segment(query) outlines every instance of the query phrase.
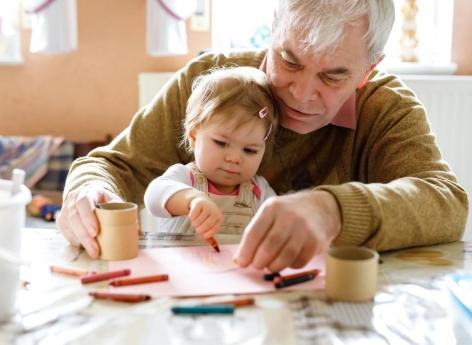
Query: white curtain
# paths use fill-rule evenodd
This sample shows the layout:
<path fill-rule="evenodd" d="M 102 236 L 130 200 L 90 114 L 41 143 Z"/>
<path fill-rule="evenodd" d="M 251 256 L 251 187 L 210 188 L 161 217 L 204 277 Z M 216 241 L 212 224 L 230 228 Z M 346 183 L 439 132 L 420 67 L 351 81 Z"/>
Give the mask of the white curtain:
<path fill-rule="evenodd" d="M 77 15 L 76 0 L 26 0 L 24 4 L 26 11 L 32 14 L 32 32 L 30 50 L 33 53 L 67 53 L 77 49 L 78 42 L 77 33 Z"/>
<path fill-rule="evenodd" d="M 194 13 L 197 7 L 197 0 L 147 0 L 147 53 L 152 56 L 160 56 L 183 55 L 188 53 L 187 39 L 185 21 L 188 18 Z"/>
<path fill-rule="evenodd" d="M 0 0 L 0 64 L 16 64 L 22 62 L 21 47 L 21 35 L 19 25 L 19 4 L 17 0 L 12 0 L 4 1 Z"/>

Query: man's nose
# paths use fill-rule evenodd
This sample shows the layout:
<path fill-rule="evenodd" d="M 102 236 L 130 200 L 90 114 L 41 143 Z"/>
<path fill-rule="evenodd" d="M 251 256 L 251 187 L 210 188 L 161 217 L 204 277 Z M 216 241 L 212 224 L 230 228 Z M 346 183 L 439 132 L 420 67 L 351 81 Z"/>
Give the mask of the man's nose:
<path fill-rule="evenodd" d="M 321 82 L 318 78 L 310 76 L 298 76 L 298 78 L 294 79 L 290 85 L 289 90 L 295 100 L 301 102 L 308 102 L 317 100 L 320 96 Z"/>

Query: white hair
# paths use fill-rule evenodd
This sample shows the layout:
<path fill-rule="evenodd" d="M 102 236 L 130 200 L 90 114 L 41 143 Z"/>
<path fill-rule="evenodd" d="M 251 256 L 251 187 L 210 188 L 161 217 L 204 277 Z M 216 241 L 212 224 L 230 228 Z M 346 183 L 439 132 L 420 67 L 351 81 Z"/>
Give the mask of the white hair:
<path fill-rule="evenodd" d="M 374 63 L 381 56 L 394 22 L 395 14 L 393 0 L 280 0 L 275 15 L 273 29 L 273 42 L 280 42 L 284 33 L 290 30 L 296 31 L 304 49 L 318 55 L 330 54 L 336 50 L 341 42 L 346 29 L 346 25 L 356 25 L 367 16 L 368 26 L 365 36 L 369 53 L 369 63 Z"/>

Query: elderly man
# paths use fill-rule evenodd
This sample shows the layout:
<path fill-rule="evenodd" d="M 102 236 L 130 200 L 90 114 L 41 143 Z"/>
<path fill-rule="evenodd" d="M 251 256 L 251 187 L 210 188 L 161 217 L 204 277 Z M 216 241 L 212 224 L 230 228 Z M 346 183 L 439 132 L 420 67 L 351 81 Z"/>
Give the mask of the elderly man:
<path fill-rule="evenodd" d="M 99 251 L 95 238 L 99 227 L 92 211 L 95 203 L 113 199 L 129 200 L 141 203 L 147 183 L 177 162 L 187 163 L 193 158 L 178 144 L 182 134 L 181 125 L 193 78 L 216 66 L 237 65 L 258 67 L 267 73 L 281 113 L 280 123 L 273 152 L 266 157 L 259 173 L 264 176 L 279 195 L 266 201 L 245 230 L 235 258 L 242 267 L 250 266 L 277 271 L 286 267 L 301 267 L 314 255 L 322 252 L 332 245 L 363 245 L 382 250 L 460 240 L 466 221 L 468 203 L 466 194 L 441 156 L 430 129 L 424 108 L 411 91 L 394 76 L 377 71 L 375 67 L 383 58 L 382 52 L 394 19 L 393 0 L 281 0 L 274 19 L 272 43 L 268 51 L 257 51 L 202 55 L 180 70 L 148 106 L 138 112 L 130 125 L 111 144 L 77 160 L 72 167 L 66 184 L 64 208 L 57 224 L 71 244 L 82 245 L 93 258 Z"/>

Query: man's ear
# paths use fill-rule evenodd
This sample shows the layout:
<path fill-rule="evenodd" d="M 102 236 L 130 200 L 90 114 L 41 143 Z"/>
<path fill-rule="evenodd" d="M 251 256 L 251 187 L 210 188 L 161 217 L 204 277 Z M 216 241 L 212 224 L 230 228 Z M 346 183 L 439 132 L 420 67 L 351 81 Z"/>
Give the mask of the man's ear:
<path fill-rule="evenodd" d="M 381 55 L 375 62 L 370 65 L 365 74 L 364 77 L 359 83 L 357 87 L 358 88 L 362 88 L 367 82 L 369 78 L 370 74 L 380 62 L 384 59 L 385 55 Z"/>
<path fill-rule="evenodd" d="M 192 129 L 189 133 L 188 138 L 188 140 L 193 151 L 195 149 L 195 145 L 196 137 L 197 134 L 196 129 Z"/>

